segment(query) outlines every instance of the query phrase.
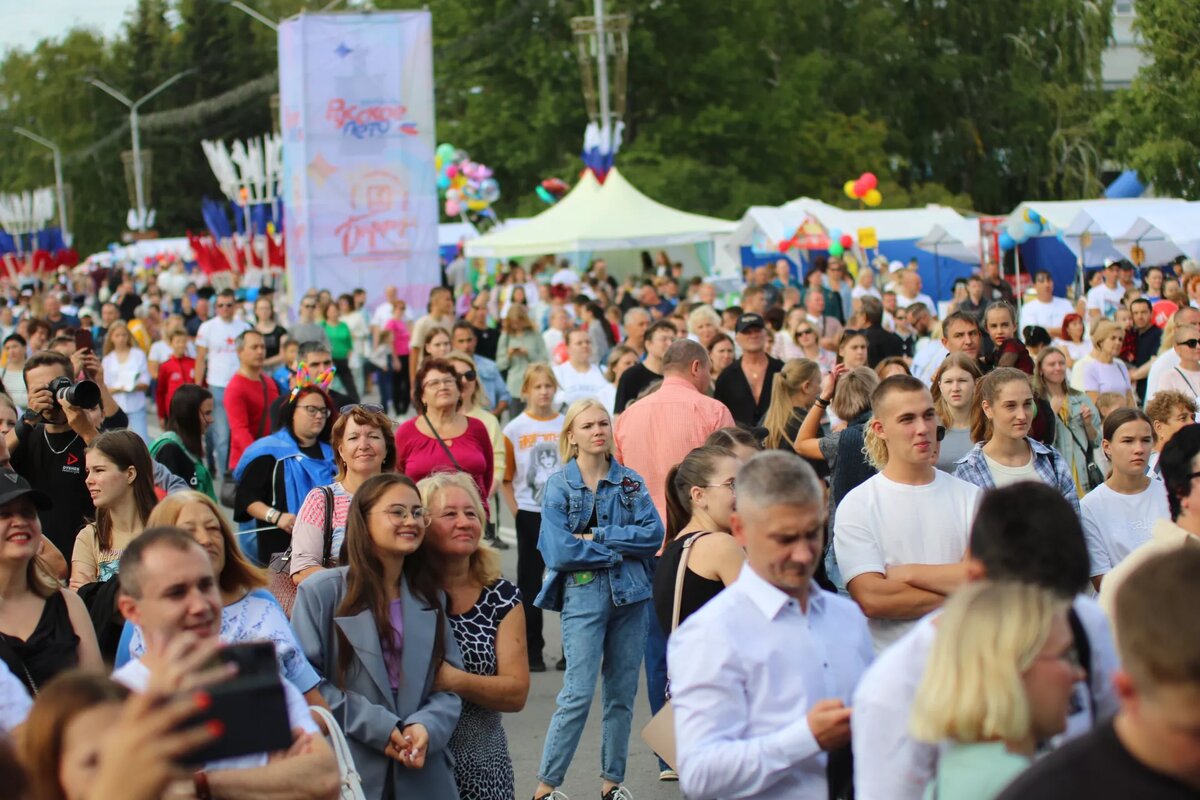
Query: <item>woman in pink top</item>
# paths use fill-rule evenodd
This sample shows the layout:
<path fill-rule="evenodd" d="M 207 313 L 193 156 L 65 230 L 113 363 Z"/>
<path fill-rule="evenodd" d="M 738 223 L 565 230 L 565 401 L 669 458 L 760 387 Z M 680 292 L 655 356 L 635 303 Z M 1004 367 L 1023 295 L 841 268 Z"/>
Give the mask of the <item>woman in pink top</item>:
<path fill-rule="evenodd" d="M 414 403 L 419 415 L 400 425 L 395 434 L 396 452 L 396 468 L 417 482 L 431 474 L 444 471 L 465 472 L 473 478 L 483 498 L 490 497 L 493 479 L 494 457 L 492 444 L 486 425 L 478 419 L 468 416 L 462 411 L 463 399 L 460 382 L 456 370 L 448 361 L 438 358 L 426 358 L 418 369 L 415 379 Z"/>
<path fill-rule="evenodd" d="M 406 308 L 402 301 L 397 301 L 393 306 L 393 314 L 383 327 L 392 334 L 392 344 L 395 357 L 392 373 L 394 405 L 397 415 L 402 416 L 407 413 L 412 390 L 409 384 L 410 366 L 409 368 L 411 334 L 403 318 Z"/>

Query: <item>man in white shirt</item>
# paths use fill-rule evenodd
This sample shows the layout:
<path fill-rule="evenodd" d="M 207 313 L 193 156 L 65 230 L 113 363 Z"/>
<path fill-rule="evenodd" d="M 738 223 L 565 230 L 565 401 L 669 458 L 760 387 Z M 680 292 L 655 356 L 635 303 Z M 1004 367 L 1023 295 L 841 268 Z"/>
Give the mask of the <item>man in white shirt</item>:
<path fill-rule="evenodd" d="M 1146 402 L 1142 405 L 1145 406 L 1157 391 L 1163 377 L 1180 363 L 1179 356 L 1172 347 L 1160 354 L 1155 360 L 1146 378 L 1145 396 Z M 1173 327 L 1200 327 L 1200 309 L 1185 305 L 1177 310 L 1172 319 Z"/>
<path fill-rule="evenodd" d="M 1179 392 L 1200 403 L 1200 328 L 1189 326 L 1179 326 L 1175 328 L 1173 349 L 1178 362 L 1175 366 L 1160 376 L 1155 392 L 1170 390 Z M 1148 394 L 1147 401 L 1153 398 Z"/>
<path fill-rule="evenodd" d="M 844 747 L 850 740 L 852 713 L 846 702 L 873 655 L 864 616 L 851 602 L 816 586 L 812 579 L 821 557 L 827 511 L 822 489 L 811 466 L 789 453 L 770 451 L 755 455 L 739 470 L 736 480 L 738 507 L 732 518 L 732 535 L 746 549 L 746 562 L 737 580 L 683 622 L 669 639 L 668 652 L 680 787 L 690 800 L 725 798 L 825 800 L 830 794 L 826 772 L 827 753 Z"/>
<path fill-rule="evenodd" d="M 919 302 L 924 304 L 926 308 L 932 311 L 936 306 L 930 296 L 921 292 L 922 286 L 922 281 L 918 271 L 914 267 L 901 272 L 898 278 L 898 285 L 896 291 L 896 304 L 898 308 L 906 308 L 911 305 Z"/>
<path fill-rule="evenodd" d="M 1053 296 L 1054 286 L 1052 276 L 1046 271 L 1040 270 L 1034 273 L 1034 283 L 1036 298 L 1025 303 L 1020 312 L 1020 326 L 1022 331 L 1029 326 L 1039 326 L 1046 329 L 1051 337 L 1058 338 L 1062 336 L 1062 323 L 1065 315 L 1074 312 L 1073 304 L 1065 298 Z"/>
<path fill-rule="evenodd" d="M 1119 285 L 1119 270 L 1116 262 L 1110 261 L 1106 263 L 1102 276 L 1104 281 L 1088 291 L 1086 304 L 1088 316 L 1089 327 L 1101 318 L 1113 318 L 1116 309 L 1121 307 L 1125 293 L 1125 289 Z"/>
<path fill-rule="evenodd" d="M 551 367 L 560 386 L 555 396 L 555 406 L 565 409 L 578 400 L 592 398 L 599 400 L 612 415 L 615 398 L 615 387 L 607 381 L 597 366 L 591 362 L 592 346 L 591 338 L 587 330 L 576 328 L 570 330 L 566 333 L 568 361 Z"/>
<path fill-rule="evenodd" d="M 1088 558 L 1078 517 L 1054 488 L 1041 484 L 1024 484 L 991 491 L 984 497 L 971 533 L 967 580 L 1003 580 L 1034 584 L 1074 601 L 1072 627 L 1076 637 L 1076 653 L 1088 677 L 1076 686 L 1066 730 L 1057 743 L 1082 735 L 1117 710 L 1117 700 L 1111 678 L 1119 664 L 1106 617 L 1096 602 L 1082 593 L 1087 585 Z M 920 800 L 935 770 L 939 747 L 914 740 L 908 731 L 913 701 L 934 641 L 938 611 L 920 620 L 908 633 L 880 654 L 862 678 L 853 696 L 855 724 L 852 730 L 856 797 L 860 800 Z"/>
<path fill-rule="evenodd" d="M 917 378 L 900 374 L 884 380 L 873 393 L 871 430 L 886 445 L 888 460 L 882 471 L 849 492 L 839 505 L 835 521 L 835 550 L 839 568 L 850 594 L 868 616 L 876 649 L 881 650 L 904 634 L 920 617 L 940 606 L 946 596 L 965 580 L 964 556 L 972 518 L 981 493 L 977 487 L 936 469 L 938 420 L 929 391 Z"/>
<path fill-rule="evenodd" d="M 208 553 L 186 533 L 176 528 L 161 527 L 148 530 L 132 542 L 122 554 L 118 606 L 125 618 L 140 627 L 146 642 L 146 656 L 131 661 L 113 673 L 113 678 L 136 692 L 149 690 L 171 692 L 196 688 L 196 682 L 211 683 L 212 671 L 204 668 L 218 649 L 222 599 Z M 335 758 L 310 715 L 302 694 L 281 675 L 294 743 L 287 753 L 248 755 L 212 763 L 195 772 L 196 797 L 228 797 L 283 796 L 299 798 L 326 798 L 335 795 L 339 778 Z M 204 681 L 200 671 L 206 671 L 211 679 Z"/>
<path fill-rule="evenodd" d="M 228 464 L 229 426 L 224 404 L 224 390 L 240 366 L 236 343 L 239 335 L 251 327 L 247 322 L 235 318 L 236 297 L 232 289 L 221 290 L 216 299 L 217 316 L 201 324 L 195 337 L 196 351 L 195 379 L 198 385 L 207 385 L 213 396 L 213 420 L 206 434 L 209 465 L 219 467 L 223 472 Z"/>

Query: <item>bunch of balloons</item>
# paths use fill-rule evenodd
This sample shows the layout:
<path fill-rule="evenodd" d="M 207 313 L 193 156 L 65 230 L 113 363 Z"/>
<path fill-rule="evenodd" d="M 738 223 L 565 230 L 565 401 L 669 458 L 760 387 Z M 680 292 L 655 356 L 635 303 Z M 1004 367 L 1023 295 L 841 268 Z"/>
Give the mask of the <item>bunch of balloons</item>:
<path fill-rule="evenodd" d="M 1024 219 L 1011 222 L 1006 230 L 1002 231 L 998 237 L 998 243 L 1001 250 L 1006 251 L 1014 249 L 1018 245 L 1024 243 L 1030 238 L 1040 236 L 1046 229 L 1046 220 L 1037 213 L 1031 209 L 1026 209 L 1023 215 Z"/>
<path fill-rule="evenodd" d="M 448 143 L 441 143 L 435 151 L 435 166 L 439 195 L 444 199 L 444 212 L 449 217 L 456 217 L 465 212 L 488 216 L 492 213 L 489 206 L 500 198 L 500 186 L 493 176 L 493 171 L 485 165 L 471 160 L 467 152 Z"/>
<path fill-rule="evenodd" d="M 829 231 L 830 243 L 828 251 L 831 256 L 840 257 L 845 251 L 850 250 L 854 247 L 854 239 L 851 234 L 843 233 L 839 228 L 834 228 Z"/>
<path fill-rule="evenodd" d="M 859 200 L 869 207 L 878 207 L 882 201 L 882 195 L 878 189 L 878 180 L 876 174 L 869 172 L 863 172 L 858 179 L 847 180 L 844 185 L 844 192 L 848 198 Z"/>
<path fill-rule="evenodd" d="M 548 205 L 553 205 L 564 196 L 569 191 L 569 187 L 563 180 L 556 178 L 549 178 L 541 182 L 535 189 L 535 191 L 539 198 Z"/>

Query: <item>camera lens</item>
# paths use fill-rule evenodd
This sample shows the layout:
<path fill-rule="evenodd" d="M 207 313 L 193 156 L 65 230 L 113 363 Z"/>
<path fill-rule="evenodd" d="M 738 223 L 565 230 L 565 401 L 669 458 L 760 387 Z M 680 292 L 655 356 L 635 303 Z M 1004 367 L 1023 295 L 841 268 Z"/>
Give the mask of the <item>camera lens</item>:
<path fill-rule="evenodd" d="M 101 396 L 99 388 L 95 382 L 88 380 L 82 380 L 70 387 L 64 396 L 68 403 L 79 408 L 90 409 L 99 406 L 101 402 Z"/>

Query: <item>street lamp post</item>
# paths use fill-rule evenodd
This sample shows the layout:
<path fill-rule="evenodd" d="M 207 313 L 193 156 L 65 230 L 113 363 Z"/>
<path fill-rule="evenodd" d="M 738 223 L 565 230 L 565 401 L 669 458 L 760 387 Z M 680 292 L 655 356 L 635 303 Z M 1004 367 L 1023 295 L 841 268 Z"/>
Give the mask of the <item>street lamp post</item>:
<path fill-rule="evenodd" d="M 12 130 L 17 134 L 33 141 L 51 150 L 53 155 L 53 161 L 55 177 L 56 198 L 61 234 L 66 245 L 70 246 L 72 239 L 67 226 L 64 185 L 63 180 L 61 154 L 60 148 L 53 142 L 22 127 L 16 126 Z"/>
<path fill-rule="evenodd" d="M 139 118 L 139 110 L 142 105 L 184 77 L 196 71 L 194 68 L 176 74 L 136 101 L 131 100 L 123 94 L 102 81 L 91 77 L 83 79 L 88 83 L 103 91 L 130 109 L 130 121 L 132 145 L 137 227 L 144 231 L 147 219 L 143 181 L 140 145 Z"/>

